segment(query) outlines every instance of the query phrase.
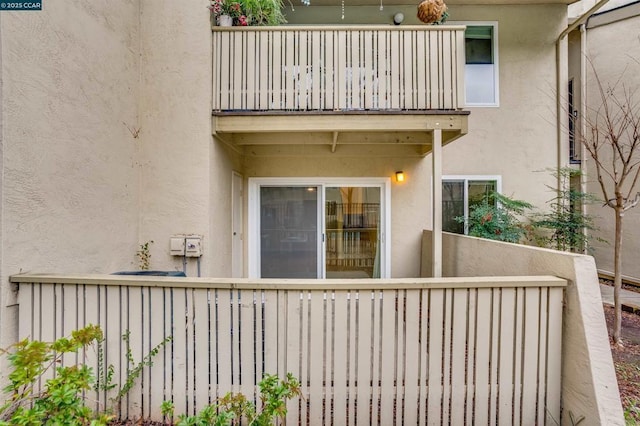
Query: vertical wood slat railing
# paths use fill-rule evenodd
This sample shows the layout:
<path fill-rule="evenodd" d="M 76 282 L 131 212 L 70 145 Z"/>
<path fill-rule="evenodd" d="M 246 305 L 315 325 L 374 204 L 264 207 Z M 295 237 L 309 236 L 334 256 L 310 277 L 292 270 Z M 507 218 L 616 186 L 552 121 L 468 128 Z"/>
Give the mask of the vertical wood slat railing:
<path fill-rule="evenodd" d="M 264 373 L 293 374 L 301 380 L 304 398 L 289 402 L 287 423 L 317 425 L 467 424 L 554 425 L 560 416 L 562 302 L 565 280 L 552 277 L 510 277 L 372 280 L 303 280 L 293 285 L 290 280 L 245 280 L 93 276 L 46 276 L 25 274 L 11 277 L 19 286 L 19 337 L 51 341 L 89 324 L 100 324 L 106 335 L 104 364 L 114 366 L 114 382 L 125 382 L 127 374 L 126 349 L 120 335 L 129 331 L 133 357 L 138 361 L 166 336 L 172 336 L 123 401 L 119 415 L 123 418 L 148 418 L 161 421 L 160 405 L 163 400 L 173 400 L 177 413 L 193 413 L 232 390 L 257 399 L 257 384 Z M 88 395 L 105 406 L 114 391 Z M 83 359 L 97 371 L 97 354 L 88 350 Z M 76 357 L 66 357 L 65 363 L 76 363 Z"/>
<path fill-rule="evenodd" d="M 413 110 L 460 109 L 464 104 L 464 26 L 382 26 L 316 27 L 283 26 L 279 27 L 213 27 L 213 111 L 236 111 L 240 110 L 261 111 L 277 110 L 298 111 L 373 110 Z"/>

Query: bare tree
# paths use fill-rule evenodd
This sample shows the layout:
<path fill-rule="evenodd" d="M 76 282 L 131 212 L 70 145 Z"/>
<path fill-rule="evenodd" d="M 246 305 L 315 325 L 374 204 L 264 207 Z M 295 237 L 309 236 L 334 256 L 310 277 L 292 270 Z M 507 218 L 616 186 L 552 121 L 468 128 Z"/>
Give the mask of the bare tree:
<path fill-rule="evenodd" d="M 611 208 L 615 215 L 614 258 L 614 290 L 615 320 L 613 336 L 615 344 L 621 344 L 621 313 L 620 292 L 622 285 L 622 242 L 624 213 L 629 209 L 636 206 L 640 200 L 640 191 L 633 195 L 640 175 L 640 106 L 635 91 L 626 86 L 621 78 L 612 85 L 604 86 L 592 64 L 591 64 L 599 97 L 596 108 L 590 108 L 583 118 L 586 124 L 586 133 L 578 137 L 592 158 L 604 201 L 604 205 Z"/>

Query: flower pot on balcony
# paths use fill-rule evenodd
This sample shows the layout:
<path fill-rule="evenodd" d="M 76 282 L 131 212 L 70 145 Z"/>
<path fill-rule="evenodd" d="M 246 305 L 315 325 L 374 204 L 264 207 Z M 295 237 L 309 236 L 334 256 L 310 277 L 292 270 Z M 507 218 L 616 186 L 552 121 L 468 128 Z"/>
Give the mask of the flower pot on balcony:
<path fill-rule="evenodd" d="M 417 17 L 423 22 L 429 24 L 438 23 L 442 23 L 444 18 L 448 15 L 446 14 L 447 8 L 443 0 L 423 0 L 418 6 L 418 10 Z"/>
<path fill-rule="evenodd" d="M 217 18 L 218 22 L 218 26 L 225 27 L 229 27 L 233 26 L 233 19 L 231 16 L 227 15 L 221 15 Z"/>

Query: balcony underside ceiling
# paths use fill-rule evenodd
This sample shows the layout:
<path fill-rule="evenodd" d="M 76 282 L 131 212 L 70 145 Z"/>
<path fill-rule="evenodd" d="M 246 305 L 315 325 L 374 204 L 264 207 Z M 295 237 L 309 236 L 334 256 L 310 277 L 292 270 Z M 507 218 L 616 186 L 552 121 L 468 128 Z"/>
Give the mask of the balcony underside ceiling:
<path fill-rule="evenodd" d="M 305 113 L 296 112 L 268 113 L 256 113 L 214 112 L 212 120 L 213 137 L 228 145 L 241 155 L 264 156 L 334 155 L 353 156 L 385 156 L 391 154 L 399 156 L 425 156 L 430 152 L 435 129 L 442 130 L 442 143 L 445 145 L 466 134 L 469 111 L 420 111 L 402 112 L 340 111 L 341 112 Z"/>

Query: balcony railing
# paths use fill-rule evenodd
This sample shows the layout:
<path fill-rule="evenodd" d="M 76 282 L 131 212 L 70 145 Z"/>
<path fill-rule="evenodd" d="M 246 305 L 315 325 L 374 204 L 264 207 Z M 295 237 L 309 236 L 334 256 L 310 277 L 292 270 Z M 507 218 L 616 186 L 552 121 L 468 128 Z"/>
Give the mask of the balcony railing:
<path fill-rule="evenodd" d="M 284 110 L 289 111 L 384 110 L 447 110 L 458 109 L 463 105 L 464 91 L 464 26 L 410 26 L 286 27 L 215 28 L 213 32 L 213 111 L 255 111 Z"/>
<path fill-rule="evenodd" d="M 173 400 L 177 413 L 193 413 L 231 391 L 240 391 L 253 400 L 257 399 L 257 384 L 263 373 L 292 373 L 301 380 L 304 398 L 288 403 L 287 424 L 305 425 L 436 424 L 553 424 L 560 416 L 560 401 L 563 293 L 567 281 L 551 277 L 512 277 L 370 280 L 250 280 L 147 277 L 17 275 L 11 281 L 19 284 L 19 337 L 51 341 L 89 324 L 99 324 L 105 332 L 104 363 L 113 366 L 113 380 L 120 383 L 128 377 L 128 349 L 120 337 L 128 331 L 131 352 L 136 362 L 169 335 L 173 338 L 143 371 L 117 413 L 120 417 L 162 419 L 161 401 Z M 88 399 L 108 404 L 116 391 L 87 392 Z M 91 350 L 77 356 L 99 372 L 99 360 Z M 62 362 L 77 363 L 76 356 L 69 356 Z"/>

